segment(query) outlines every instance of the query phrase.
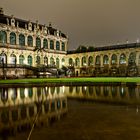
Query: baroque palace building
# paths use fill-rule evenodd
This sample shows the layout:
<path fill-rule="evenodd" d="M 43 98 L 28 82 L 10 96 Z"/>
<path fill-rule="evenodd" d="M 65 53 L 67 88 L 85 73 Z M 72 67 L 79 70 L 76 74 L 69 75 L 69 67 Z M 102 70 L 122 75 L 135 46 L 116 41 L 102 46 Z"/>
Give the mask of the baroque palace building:
<path fill-rule="evenodd" d="M 21 19 L 16 18 L 12 15 L 13 16 L 8 16 L 4 14 L 2 7 L 0 10 L 0 78 L 16 78 L 40 76 L 43 77 L 64 75 L 75 76 L 140 76 L 140 43 L 128 43 L 124 44 L 101 47 L 88 47 L 80 46 L 76 50 L 68 51 L 68 37 L 63 33 L 60 30 L 54 29 L 50 23 L 49 26 L 39 24 L 38 21 L 34 22 L 28 21 Z"/>
<path fill-rule="evenodd" d="M 12 15 L 13 16 L 9 16 L 5 15 L 3 10 L 1 7 L 0 12 L 0 65 L 1 69 L 0 76 L 1 78 L 4 74 L 5 77 L 15 76 L 18 77 L 27 76 L 31 76 L 36 74 L 40 74 L 42 73 L 47 75 L 48 74 L 49 68 L 58 67 L 56 68 L 61 68 L 64 64 L 67 51 L 68 38 L 65 34 L 58 30 L 52 27 L 50 22 L 49 26 L 39 24 L 37 20 L 36 23 L 16 18 Z M 48 70 L 46 67 L 46 72 L 44 72 L 43 66 L 49 67 L 48 68 Z M 38 68 L 41 67 L 41 69 L 35 69 Z M 52 73 L 53 69 L 51 69 Z"/>

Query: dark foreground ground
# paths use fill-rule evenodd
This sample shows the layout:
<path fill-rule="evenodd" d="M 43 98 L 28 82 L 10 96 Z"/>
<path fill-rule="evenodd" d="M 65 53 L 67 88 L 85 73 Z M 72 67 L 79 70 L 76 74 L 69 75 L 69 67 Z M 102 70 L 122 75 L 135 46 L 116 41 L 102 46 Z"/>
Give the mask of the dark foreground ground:
<path fill-rule="evenodd" d="M 69 110 L 67 116 L 66 116 L 59 121 L 56 122 L 50 125 L 49 127 L 37 128 L 33 131 L 31 138 L 31 140 L 127 140 L 140 140 L 140 114 L 139 110 L 134 107 L 121 106 L 105 104 L 100 104 L 88 102 L 84 102 L 73 100 L 69 100 L 68 103 Z M 25 133 L 21 133 L 17 135 L 8 139 L 12 140 L 26 140 L 27 138 L 28 133 L 27 132 Z"/>

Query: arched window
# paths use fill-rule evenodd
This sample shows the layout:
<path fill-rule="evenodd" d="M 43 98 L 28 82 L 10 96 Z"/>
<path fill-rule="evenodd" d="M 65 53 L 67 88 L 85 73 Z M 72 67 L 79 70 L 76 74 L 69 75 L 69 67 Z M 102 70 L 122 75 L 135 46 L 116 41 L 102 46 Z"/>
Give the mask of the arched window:
<path fill-rule="evenodd" d="M 120 57 L 120 64 L 126 64 L 126 58 L 125 54 L 121 54 Z"/>
<path fill-rule="evenodd" d="M 37 37 L 36 40 L 36 46 L 37 48 L 41 48 L 41 39 Z"/>
<path fill-rule="evenodd" d="M 66 43 L 62 42 L 62 51 L 65 51 L 65 44 Z"/>
<path fill-rule="evenodd" d="M 33 40 L 32 36 L 28 36 L 27 40 L 28 38 L 27 42 L 28 46 L 32 47 L 33 45 Z"/>
<path fill-rule="evenodd" d="M 136 58 L 136 53 L 132 52 L 133 53 L 130 53 L 128 61 L 129 66 L 130 65 L 135 64 Z"/>
<path fill-rule="evenodd" d="M 93 64 L 93 57 L 91 55 L 88 60 L 88 66 L 92 66 Z"/>
<path fill-rule="evenodd" d="M 43 42 L 43 48 L 48 49 L 48 43 L 47 39 L 44 39 Z"/>
<path fill-rule="evenodd" d="M 107 55 L 104 55 L 103 60 L 103 64 L 109 64 L 109 59 Z"/>
<path fill-rule="evenodd" d="M 7 63 L 7 55 L 5 53 L 1 53 L 0 56 L 0 64 Z"/>
<path fill-rule="evenodd" d="M 16 43 L 16 34 L 13 32 L 11 32 L 10 35 L 10 43 L 11 45 L 15 45 Z"/>
<path fill-rule="evenodd" d="M 82 66 L 86 66 L 87 65 L 86 62 L 86 57 L 84 57 L 86 56 L 82 57 Z"/>
<path fill-rule="evenodd" d="M 56 65 L 58 69 L 59 67 L 59 58 L 56 58 Z"/>
<path fill-rule="evenodd" d="M 95 63 L 96 65 L 100 65 L 100 56 L 98 56 L 100 55 L 96 56 L 96 60 Z"/>
<path fill-rule="evenodd" d="M 50 65 L 53 66 L 55 65 L 54 58 L 52 56 L 50 59 Z"/>
<path fill-rule="evenodd" d="M 44 64 L 47 65 L 48 65 L 48 59 L 45 55 L 44 60 Z"/>
<path fill-rule="evenodd" d="M 3 44 L 7 43 L 7 35 L 5 31 L 0 31 L 0 43 L 4 43 Z"/>
<path fill-rule="evenodd" d="M 75 60 L 75 66 L 79 67 L 80 65 L 80 60 L 81 59 L 77 58 Z"/>
<path fill-rule="evenodd" d="M 20 34 L 19 37 L 19 45 L 21 46 L 25 46 L 25 36 L 22 34 Z"/>
<path fill-rule="evenodd" d="M 54 41 L 52 40 L 50 40 L 50 49 L 54 49 Z"/>
<path fill-rule="evenodd" d="M 66 64 L 65 63 L 65 59 L 63 57 L 62 59 L 62 65 Z"/>
<path fill-rule="evenodd" d="M 40 56 L 36 56 L 36 63 L 39 64 L 40 64 Z"/>
<path fill-rule="evenodd" d="M 24 64 L 24 59 L 25 59 L 23 55 L 20 55 L 19 58 L 19 64 Z"/>
<path fill-rule="evenodd" d="M 17 61 L 16 56 L 15 54 L 11 54 L 10 57 L 10 64 L 16 64 L 16 59 Z"/>
<path fill-rule="evenodd" d="M 73 66 L 73 59 L 71 58 L 69 58 L 69 66 Z"/>
<path fill-rule="evenodd" d="M 60 50 L 60 42 L 58 41 L 56 41 L 56 50 Z"/>
<path fill-rule="evenodd" d="M 113 54 L 111 58 L 111 64 L 117 64 L 117 55 Z"/>
<path fill-rule="evenodd" d="M 29 55 L 28 58 L 28 65 L 32 66 L 32 56 Z"/>

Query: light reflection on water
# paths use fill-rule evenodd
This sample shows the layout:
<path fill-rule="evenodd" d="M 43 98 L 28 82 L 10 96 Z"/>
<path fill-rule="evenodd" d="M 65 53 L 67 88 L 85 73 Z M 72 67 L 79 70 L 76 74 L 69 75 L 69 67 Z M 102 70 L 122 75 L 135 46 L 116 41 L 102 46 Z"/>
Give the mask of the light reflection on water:
<path fill-rule="evenodd" d="M 132 87 L 126 86 L 63 86 L 49 87 L 45 86 L 47 87 L 20 87 L 0 88 L 0 136 L 6 137 L 4 136 L 8 134 L 10 135 L 18 132 L 22 132 L 27 129 L 29 132 L 32 127 L 36 117 L 38 114 L 37 122 L 36 120 L 35 127 L 40 126 L 47 125 L 52 121 L 56 119 L 60 119 L 65 113 L 67 113 L 68 108 L 67 105 L 67 97 L 71 98 L 86 99 L 96 101 L 104 102 L 104 101 L 112 103 L 116 103 L 121 104 L 119 103 L 131 104 L 137 106 L 136 110 L 137 112 L 139 111 L 138 107 L 140 103 L 140 87 L 136 86 L 130 86 Z"/>
<path fill-rule="evenodd" d="M 87 99 L 91 100 L 112 102 L 117 103 L 117 102 L 120 103 L 137 104 L 140 104 L 140 87 L 138 86 L 75 86 L 76 87 L 72 86 L 68 87 L 65 87 L 67 91 L 67 96 L 72 98 Z"/>
<path fill-rule="evenodd" d="M 48 87 L 36 87 L 24 88 L 26 87 L 19 88 L 15 87 L 17 88 L 0 88 L 0 137 L 4 137 L 2 138 L 4 139 L 8 136 L 16 134 L 18 132 L 30 131 L 33 126 L 35 123 L 35 127 L 42 126 L 46 126 L 54 121 L 59 119 L 64 115 L 67 113 L 67 98 L 65 94 L 61 92 L 59 87 L 55 88 L 57 89 L 56 91 L 54 86 L 54 88 Z"/>

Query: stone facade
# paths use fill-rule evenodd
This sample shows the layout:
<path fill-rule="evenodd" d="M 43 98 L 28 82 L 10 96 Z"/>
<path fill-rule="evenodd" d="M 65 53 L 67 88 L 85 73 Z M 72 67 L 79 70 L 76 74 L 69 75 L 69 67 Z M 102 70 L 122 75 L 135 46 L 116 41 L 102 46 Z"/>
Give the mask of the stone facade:
<path fill-rule="evenodd" d="M 132 43 L 130 44 L 126 44 L 109 46 L 105 47 L 97 48 L 93 48 L 93 50 L 91 51 L 81 52 L 76 50 L 74 51 L 70 51 L 67 56 L 67 65 L 72 68 L 73 68 L 73 75 L 78 76 L 139 76 L 140 74 L 140 43 Z"/>
<path fill-rule="evenodd" d="M 39 24 L 37 20 L 36 22 L 27 21 L 20 19 L 14 17 L 13 15 L 11 16 L 4 15 L 3 9 L 0 9 L 0 61 L 1 67 L 7 67 L 6 71 L 9 70 L 8 67 L 11 68 L 9 65 L 27 65 L 33 67 L 37 67 L 40 65 L 51 66 L 49 67 L 56 66 L 57 68 L 61 68 L 63 64 L 64 66 L 65 64 L 65 59 L 67 50 L 68 38 L 65 34 L 58 30 L 53 28 L 50 22 L 49 26 Z"/>

